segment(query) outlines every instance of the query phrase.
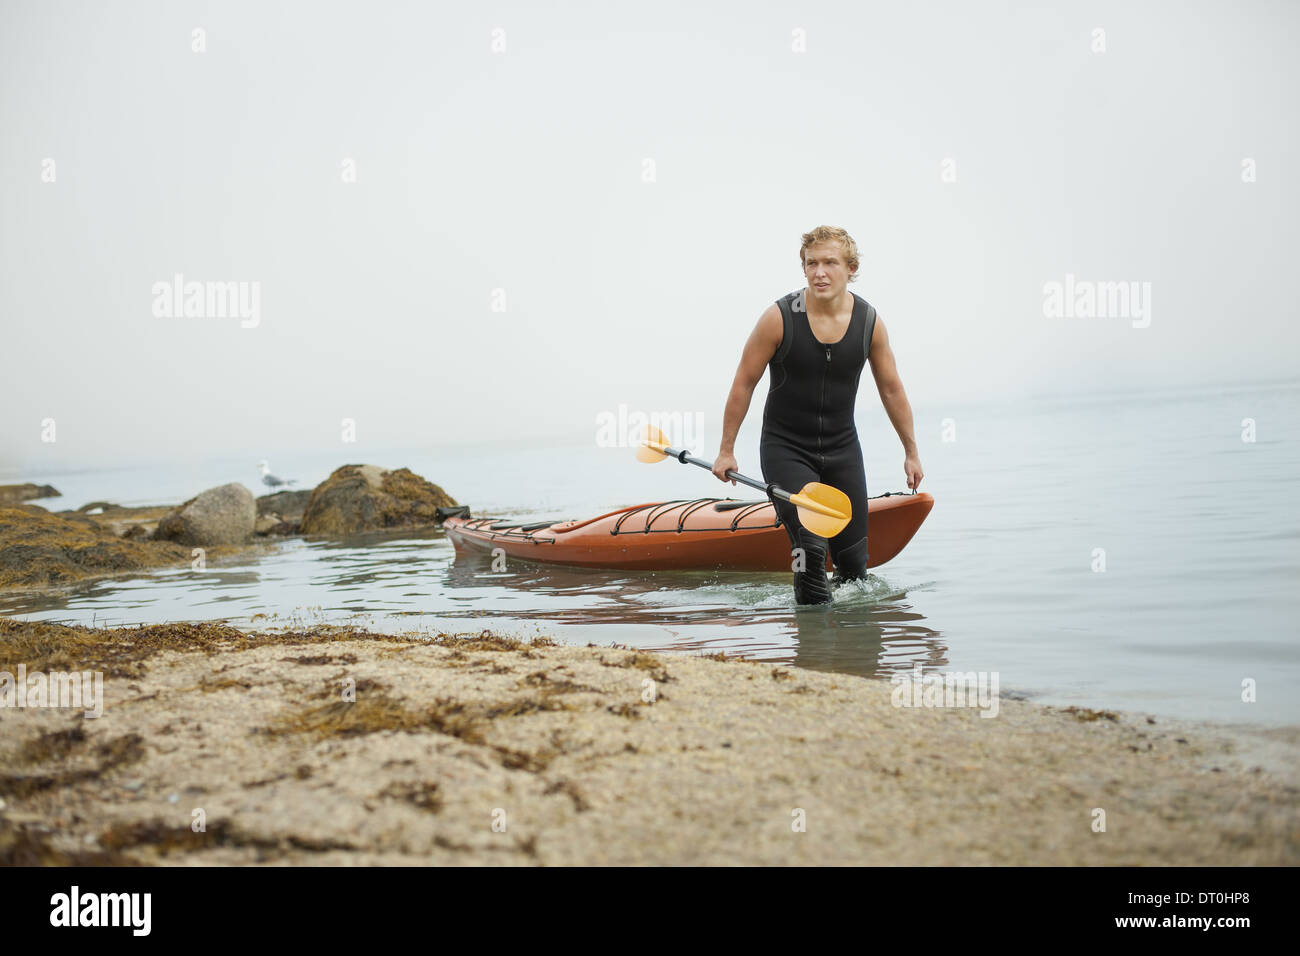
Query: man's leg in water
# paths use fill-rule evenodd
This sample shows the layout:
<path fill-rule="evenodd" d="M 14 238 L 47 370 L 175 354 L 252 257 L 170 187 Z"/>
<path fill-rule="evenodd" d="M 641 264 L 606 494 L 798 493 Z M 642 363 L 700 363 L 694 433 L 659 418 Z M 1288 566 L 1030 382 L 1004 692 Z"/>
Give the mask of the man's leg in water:
<path fill-rule="evenodd" d="M 794 571 L 794 587 L 796 602 L 800 604 L 820 604 L 832 601 L 826 573 L 828 539 L 808 532 L 798 521 L 796 508 L 787 502 L 773 499 L 774 507 L 786 530 L 792 549 L 792 570 L 796 555 L 794 549 L 802 549 L 802 570 Z M 774 483 L 790 493 L 797 492 L 807 482 L 820 480 L 807 456 L 787 446 L 776 443 L 760 444 L 760 459 L 765 482 Z"/>
<path fill-rule="evenodd" d="M 851 447 L 828 457 L 820 480 L 841 490 L 849 497 L 852 508 L 852 516 L 849 524 L 829 542 L 829 551 L 835 567 L 834 583 L 864 578 L 867 572 L 868 552 L 868 497 L 864 463 L 859 441 L 855 441 Z"/>

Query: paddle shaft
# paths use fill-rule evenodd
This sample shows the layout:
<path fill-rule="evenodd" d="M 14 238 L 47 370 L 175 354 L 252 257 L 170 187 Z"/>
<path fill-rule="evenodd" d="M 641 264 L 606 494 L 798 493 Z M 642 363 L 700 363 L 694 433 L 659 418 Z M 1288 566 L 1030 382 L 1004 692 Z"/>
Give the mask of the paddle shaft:
<path fill-rule="evenodd" d="M 769 493 L 774 497 L 784 501 L 790 501 L 791 494 L 777 486 L 758 481 L 736 472 L 728 470 L 725 474 L 729 478 L 755 489 Z M 662 451 L 667 455 L 673 457 L 683 463 L 694 464 L 712 472 L 713 465 L 709 462 L 690 455 L 687 451 L 664 446 Z"/>

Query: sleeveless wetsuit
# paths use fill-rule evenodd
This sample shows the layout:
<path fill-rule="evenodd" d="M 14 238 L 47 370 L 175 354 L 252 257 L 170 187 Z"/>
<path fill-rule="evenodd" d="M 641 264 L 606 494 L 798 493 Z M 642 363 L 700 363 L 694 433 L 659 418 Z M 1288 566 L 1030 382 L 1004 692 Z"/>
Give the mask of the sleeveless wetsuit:
<path fill-rule="evenodd" d="M 854 293 L 854 304 L 848 329 L 838 342 L 828 345 L 815 338 L 809 323 L 803 289 L 776 300 L 783 317 L 783 340 L 769 363 L 770 379 L 760 442 L 760 460 L 764 480 L 792 493 L 811 481 L 820 481 L 843 490 L 853 505 L 851 522 L 830 541 L 805 530 L 799 522 L 794 505 L 772 498 L 776 510 L 793 548 L 804 548 L 804 570 L 794 572 L 795 597 L 798 604 L 823 603 L 832 600 L 825 573 L 827 548 L 841 580 L 860 578 L 866 574 L 868 502 L 864 462 L 854 421 L 854 412 L 858 383 L 869 352 L 876 316 L 875 308 Z"/>

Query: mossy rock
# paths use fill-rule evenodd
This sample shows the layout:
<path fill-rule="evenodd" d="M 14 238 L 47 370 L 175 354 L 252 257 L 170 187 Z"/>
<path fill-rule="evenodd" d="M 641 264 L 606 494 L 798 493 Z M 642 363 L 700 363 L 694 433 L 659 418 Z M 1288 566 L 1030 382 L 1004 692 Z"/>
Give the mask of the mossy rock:
<path fill-rule="evenodd" d="M 0 505 L 12 506 L 28 500 L 55 497 L 61 497 L 61 492 L 49 485 L 37 485 L 33 483 L 24 483 L 21 484 L 0 485 Z"/>
<path fill-rule="evenodd" d="M 180 546 L 121 539 L 89 517 L 73 513 L 53 514 L 32 506 L 0 509 L 0 587 L 59 585 L 89 576 L 145 568 L 188 559 L 188 551 Z"/>
<path fill-rule="evenodd" d="M 390 528 L 415 527 L 439 524 L 436 509 L 458 504 L 443 489 L 405 468 L 389 470 L 373 465 L 344 465 L 334 471 L 327 480 L 313 490 L 304 512 L 300 529 L 302 534 L 339 535 Z"/>

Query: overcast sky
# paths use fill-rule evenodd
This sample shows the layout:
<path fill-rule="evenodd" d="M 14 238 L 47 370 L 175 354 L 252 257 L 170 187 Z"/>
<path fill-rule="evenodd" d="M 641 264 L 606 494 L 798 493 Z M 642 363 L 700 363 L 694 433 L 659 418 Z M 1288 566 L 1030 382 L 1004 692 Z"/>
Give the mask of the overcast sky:
<path fill-rule="evenodd" d="M 1292 2 L 1062 3 L 725 3 L 65 2 L 0 0 L 0 320 L 3 324 L 0 468 L 316 448 L 338 443 L 342 418 L 384 448 L 526 435 L 591 436 L 598 414 L 628 408 L 701 413 L 715 453 L 723 406 L 746 336 L 767 304 L 801 285 L 799 234 L 820 223 L 844 226 L 858 241 L 864 261 L 854 290 L 879 308 L 912 404 L 928 408 L 981 399 L 1296 377 L 1297 167 L 1300 5 Z M 234 316 L 159 316 L 157 282 L 237 281 L 261 295 L 256 326 Z M 1131 281 L 1145 315 L 1059 317 L 1045 314 L 1045 284 Z M 744 432 L 759 429 L 766 381 L 757 389 Z M 880 403 L 865 372 L 858 410 Z M 43 420 L 54 419 L 57 442 L 42 442 Z"/>

